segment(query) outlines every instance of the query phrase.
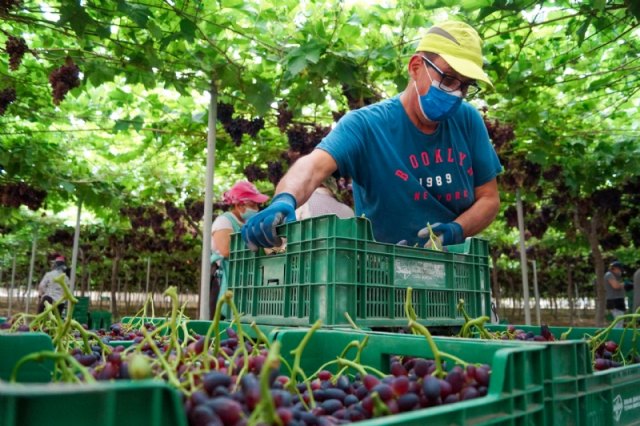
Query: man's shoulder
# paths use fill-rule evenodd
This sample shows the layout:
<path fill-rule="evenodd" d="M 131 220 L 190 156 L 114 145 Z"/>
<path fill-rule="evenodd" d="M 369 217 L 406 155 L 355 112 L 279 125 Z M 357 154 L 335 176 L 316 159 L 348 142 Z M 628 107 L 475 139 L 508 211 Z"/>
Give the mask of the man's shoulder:
<path fill-rule="evenodd" d="M 453 117 L 454 120 L 462 120 L 466 121 L 474 119 L 481 118 L 482 117 L 479 111 L 472 105 L 465 101 L 463 101 Z"/>

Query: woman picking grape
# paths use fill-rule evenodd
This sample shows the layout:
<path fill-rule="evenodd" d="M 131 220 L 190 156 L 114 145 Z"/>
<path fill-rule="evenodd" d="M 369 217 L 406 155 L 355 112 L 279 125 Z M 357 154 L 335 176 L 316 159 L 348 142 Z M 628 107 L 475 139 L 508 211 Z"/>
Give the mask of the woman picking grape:
<path fill-rule="evenodd" d="M 268 200 L 268 196 L 260 193 L 252 183 L 245 181 L 237 181 L 228 191 L 223 194 L 223 202 L 230 206 L 230 210 L 220 215 L 213 221 L 211 234 L 212 240 L 210 307 L 210 311 L 213 319 L 215 308 L 219 295 L 224 294 L 227 288 L 227 278 L 229 263 L 231 233 L 239 232 L 246 220 L 258 213 L 260 204 Z"/>

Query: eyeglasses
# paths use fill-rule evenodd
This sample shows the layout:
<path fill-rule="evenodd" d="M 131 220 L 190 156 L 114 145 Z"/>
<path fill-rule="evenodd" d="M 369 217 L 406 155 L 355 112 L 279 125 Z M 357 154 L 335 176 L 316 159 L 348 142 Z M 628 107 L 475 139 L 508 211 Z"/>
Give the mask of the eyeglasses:
<path fill-rule="evenodd" d="M 459 90 L 464 93 L 467 97 L 471 97 L 477 94 L 481 90 L 475 81 L 467 82 L 463 82 L 457 78 L 445 73 L 441 70 L 432 62 L 428 58 L 421 56 L 421 57 L 426 64 L 430 66 L 437 72 L 440 77 L 440 88 L 446 92 L 453 92 Z"/>

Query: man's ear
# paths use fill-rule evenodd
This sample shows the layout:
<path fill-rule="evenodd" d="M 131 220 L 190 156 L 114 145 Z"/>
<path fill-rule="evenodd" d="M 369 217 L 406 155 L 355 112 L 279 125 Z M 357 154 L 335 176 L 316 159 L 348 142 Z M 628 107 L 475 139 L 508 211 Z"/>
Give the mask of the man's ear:
<path fill-rule="evenodd" d="M 419 69 L 422 65 L 422 60 L 420 55 L 416 54 L 414 54 L 410 59 L 408 65 L 408 69 L 409 77 L 415 81 L 417 81 L 417 75 L 419 71 Z"/>

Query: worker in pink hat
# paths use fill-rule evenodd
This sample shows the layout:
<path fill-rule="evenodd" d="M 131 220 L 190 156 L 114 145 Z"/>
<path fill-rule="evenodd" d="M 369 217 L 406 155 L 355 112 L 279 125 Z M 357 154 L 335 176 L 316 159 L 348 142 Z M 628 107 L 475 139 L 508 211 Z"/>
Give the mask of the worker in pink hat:
<path fill-rule="evenodd" d="M 228 211 L 216 217 L 212 225 L 212 250 L 211 263 L 212 261 L 210 310 L 212 317 L 218 297 L 226 291 L 227 287 L 226 273 L 228 272 L 228 260 L 230 252 L 230 246 L 231 234 L 238 232 L 247 220 L 259 212 L 259 205 L 267 201 L 269 197 L 259 192 L 253 184 L 247 181 L 237 181 L 228 191 L 223 194 L 223 202 L 231 207 Z"/>
<path fill-rule="evenodd" d="M 278 184 L 272 202 L 242 228 L 242 235 L 248 247 L 256 252 L 259 247 L 279 246 L 281 240 L 276 231 L 279 224 L 295 219 L 296 208 L 306 202 L 321 182 L 337 171 L 339 175 L 351 177 L 356 216 L 365 216 L 370 220 L 375 239 L 380 242 L 395 243 L 404 240 L 410 245 L 423 245 L 429 241 L 428 223 L 443 245 L 457 244 L 485 229 L 496 218 L 500 203 L 496 177 L 503 169 L 491 143 L 481 115 L 468 100 L 477 95 L 481 85 L 491 86 L 491 81 L 483 69 L 482 40 L 476 29 L 461 21 L 446 21 L 428 28 L 409 59 L 405 71 L 408 83 L 404 91 L 397 96 L 347 113 L 311 153 L 297 160 Z"/>

